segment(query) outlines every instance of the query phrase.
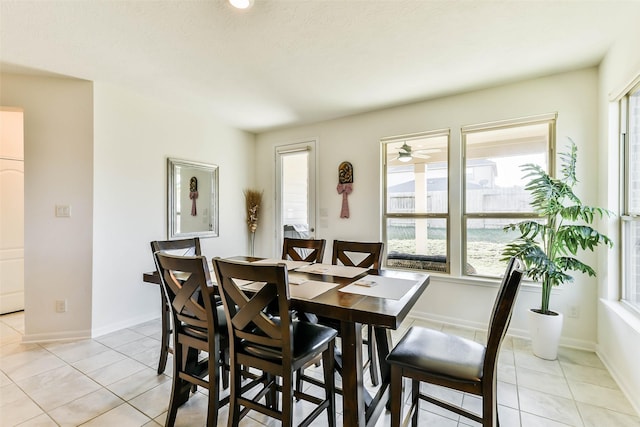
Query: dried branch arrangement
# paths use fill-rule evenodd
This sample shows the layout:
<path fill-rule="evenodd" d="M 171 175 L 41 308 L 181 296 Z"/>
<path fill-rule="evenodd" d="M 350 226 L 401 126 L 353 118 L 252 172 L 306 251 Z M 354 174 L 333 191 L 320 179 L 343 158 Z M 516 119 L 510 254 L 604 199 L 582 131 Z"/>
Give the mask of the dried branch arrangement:
<path fill-rule="evenodd" d="M 251 233 L 255 233 L 257 229 L 260 208 L 262 203 L 263 192 L 251 189 L 245 189 L 244 191 L 246 208 L 247 220 L 247 224 Z"/>

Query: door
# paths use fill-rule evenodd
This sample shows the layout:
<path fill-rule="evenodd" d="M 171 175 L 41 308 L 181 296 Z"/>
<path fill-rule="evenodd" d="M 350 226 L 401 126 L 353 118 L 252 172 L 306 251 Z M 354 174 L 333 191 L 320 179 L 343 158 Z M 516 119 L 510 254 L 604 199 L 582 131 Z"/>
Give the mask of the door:
<path fill-rule="evenodd" d="M 276 205 L 277 209 L 276 246 L 276 254 L 280 254 L 282 250 L 283 237 L 306 238 L 315 238 L 316 226 L 315 180 L 316 162 L 315 155 L 316 143 L 315 139 L 298 143 L 276 146 Z"/>
<path fill-rule="evenodd" d="M 0 108 L 0 239 L 0 314 L 16 311 L 24 310 L 24 172 L 23 127 L 23 112 L 10 109 Z"/>

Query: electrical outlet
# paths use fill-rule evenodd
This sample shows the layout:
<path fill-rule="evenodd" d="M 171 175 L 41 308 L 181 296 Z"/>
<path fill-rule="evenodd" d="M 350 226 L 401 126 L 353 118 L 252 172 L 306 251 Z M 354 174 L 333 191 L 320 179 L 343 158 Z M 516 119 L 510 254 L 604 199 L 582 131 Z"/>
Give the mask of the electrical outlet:
<path fill-rule="evenodd" d="M 67 303 L 66 299 L 64 300 L 56 300 L 56 312 L 59 313 L 63 313 L 67 311 Z"/>
<path fill-rule="evenodd" d="M 70 217 L 71 215 L 71 206 L 69 205 L 56 205 L 55 208 L 55 216 L 58 217 Z"/>
<path fill-rule="evenodd" d="M 579 306 L 575 305 L 573 305 L 569 307 L 569 310 L 568 317 L 573 318 L 579 318 Z"/>

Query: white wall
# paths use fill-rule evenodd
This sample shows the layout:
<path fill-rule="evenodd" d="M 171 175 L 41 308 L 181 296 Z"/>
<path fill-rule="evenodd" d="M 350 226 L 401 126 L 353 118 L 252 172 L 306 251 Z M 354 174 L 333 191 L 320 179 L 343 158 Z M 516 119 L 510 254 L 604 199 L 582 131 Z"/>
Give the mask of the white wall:
<path fill-rule="evenodd" d="M 619 259 L 620 255 L 619 224 L 615 219 L 607 222 L 608 234 L 614 238 L 616 250 L 611 252 L 609 257 L 600 260 L 600 270 L 608 273 L 599 277 L 598 334 L 598 353 L 637 411 L 640 412 L 640 365 L 637 358 L 640 353 L 640 319 L 618 301 L 620 294 Z M 619 170 L 618 153 L 617 112 L 614 101 L 634 79 L 640 76 L 640 51 L 637 44 L 640 39 L 640 26 L 633 28 L 627 28 L 627 33 L 609 51 L 600 68 L 600 91 L 599 95 L 600 117 L 600 139 L 604 142 L 599 148 L 600 169 L 609 173 L 602 173 L 599 185 L 600 203 L 617 212 L 619 204 L 618 189 Z"/>
<path fill-rule="evenodd" d="M 225 126 L 205 112 L 142 97 L 119 87 L 73 79 L 1 74 L 0 106 L 24 108 L 25 170 L 25 341 L 41 341 L 96 336 L 160 316 L 158 286 L 142 283 L 142 273 L 154 269 L 149 243 L 153 239 L 166 239 L 166 157 L 174 157 L 219 165 L 220 193 L 220 237 L 202 240 L 202 250 L 207 257 L 245 254 L 248 250 L 248 237 L 244 217 L 243 189 L 252 186 L 255 179 L 254 135 Z M 56 203 L 71 205 L 71 218 L 54 217 Z M 55 300 L 67 299 L 67 313 L 55 313 Z"/>
<path fill-rule="evenodd" d="M 596 204 L 597 172 L 597 153 L 592 149 L 597 143 L 597 98 L 598 74 L 595 68 L 582 70 L 508 85 L 321 123 L 259 134 L 257 140 L 257 158 L 262 159 L 257 166 L 257 181 L 265 187 L 265 200 L 273 200 L 275 176 L 272 159 L 275 145 L 300 141 L 313 137 L 318 137 L 318 210 L 328 208 L 327 227 L 317 229 L 317 236 L 328 240 L 341 239 L 379 240 L 381 236 L 381 185 L 380 138 L 390 136 L 446 128 L 451 128 L 451 158 L 460 158 L 460 128 L 466 125 L 554 112 L 558 112 L 557 133 L 559 148 L 566 147 L 568 136 L 575 140 L 579 148 L 578 174 L 580 181 L 577 190 L 587 204 Z M 429 288 L 411 314 L 470 326 L 485 327 L 495 296 L 496 286 L 492 284 L 455 280 L 434 274 Z M 594 349 L 596 341 L 596 280 L 577 276 L 575 283 L 554 292 L 551 308 L 566 312 L 569 305 L 579 305 L 579 319 L 566 318 L 562 340 L 564 344 Z M 350 161 L 354 167 L 354 191 L 349 197 L 351 219 L 339 219 L 341 196 L 337 194 L 338 166 L 342 161 Z M 526 310 L 539 305 L 539 288 L 525 286 L 519 296 L 510 332 L 526 336 Z M 456 221 L 451 222 L 452 259 L 460 252 L 461 225 Z M 267 226 L 258 230 L 259 252 L 278 256 L 268 244 Z M 268 209 L 263 215 L 263 224 L 276 224 L 272 209 Z M 463 171 L 451 169 L 452 182 L 460 181 Z M 597 261 L 595 254 L 586 254 L 583 258 L 592 265 Z M 451 206 L 452 219 L 459 218 L 458 206 Z M 460 271 L 459 265 L 454 265 L 453 277 Z M 452 197 L 460 198 L 456 191 Z"/>
<path fill-rule="evenodd" d="M 25 342 L 46 339 L 58 339 L 89 336 L 91 325 L 92 220 L 93 212 L 93 121 L 92 82 L 72 79 L 1 74 L 0 105 L 24 108 L 25 191 Z M 71 218 L 55 218 L 55 204 L 71 205 Z M 66 313 L 55 313 L 55 300 L 67 299 L 68 309 Z"/>
<path fill-rule="evenodd" d="M 166 220 L 167 189 L 166 164 L 169 157 L 219 165 L 220 212 L 219 237 L 201 240 L 203 254 L 208 257 L 247 254 L 247 232 L 245 224 L 243 189 L 252 186 L 255 178 L 254 135 L 236 130 L 222 124 L 204 111 L 182 105 L 178 106 L 143 97 L 119 87 L 96 82 L 95 88 L 94 207 L 94 238 L 92 323 L 94 336 L 99 335 L 155 317 L 160 315 L 159 287 L 142 282 L 142 273 L 155 269 L 150 248 L 150 240 L 167 239 Z"/>

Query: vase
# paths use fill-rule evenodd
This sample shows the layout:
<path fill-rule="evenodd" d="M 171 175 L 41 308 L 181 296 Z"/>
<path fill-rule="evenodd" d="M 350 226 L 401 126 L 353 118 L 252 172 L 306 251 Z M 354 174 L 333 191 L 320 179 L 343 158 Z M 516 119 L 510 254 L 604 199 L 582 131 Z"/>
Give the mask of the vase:
<path fill-rule="evenodd" d="M 253 257 L 254 255 L 255 237 L 255 232 L 250 232 L 250 235 L 249 256 Z"/>
<path fill-rule="evenodd" d="M 555 360 L 557 356 L 558 347 L 563 324 L 563 315 L 560 313 L 550 312 L 553 314 L 542 314 L 537 310 L 531 309 L 529 312 L 529 323 L 533 354 L 539 357 L 548 360 Z"/>

